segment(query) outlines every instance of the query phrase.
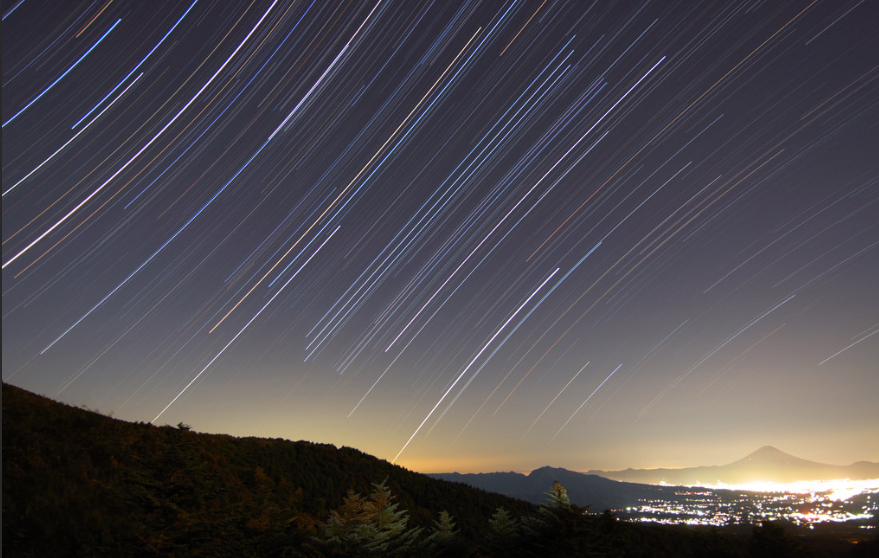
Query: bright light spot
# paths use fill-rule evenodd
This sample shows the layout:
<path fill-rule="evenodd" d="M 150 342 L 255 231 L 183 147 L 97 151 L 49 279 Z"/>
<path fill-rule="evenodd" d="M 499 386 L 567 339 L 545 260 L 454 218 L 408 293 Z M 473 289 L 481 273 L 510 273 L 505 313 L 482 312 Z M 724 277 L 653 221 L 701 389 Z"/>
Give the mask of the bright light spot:
<path fill-rule="evenodd" d="M 833 480 L 823 480 L 803 481 L 791 483 L 777 483 L 765 481 L 740 484 L 728 484 L 720 483 L 712 485 L 699 485 L 709 488 L 753 492 L 806 494 L 828 493 L 826 497 L 835 501 L 844 501 L 863 493 L 879 490 L 879 479 L 860 480 L 840 479 Z"/>

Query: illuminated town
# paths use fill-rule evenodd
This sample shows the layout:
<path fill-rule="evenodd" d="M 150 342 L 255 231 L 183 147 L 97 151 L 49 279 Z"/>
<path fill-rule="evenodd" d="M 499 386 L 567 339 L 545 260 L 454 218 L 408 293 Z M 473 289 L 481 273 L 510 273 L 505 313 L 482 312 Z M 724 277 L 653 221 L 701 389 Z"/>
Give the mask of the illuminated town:
<path fill-rule="evenodd" d="M 812 483 L 810 487 L 778 485 L 774 487 L 677 487 L 664 487 L 655 498 L 641 500 L 639 505 L 620 510 L 620 515 L 636 521 L 675 524 L 722 526 L 759 523 L 766 520 L 782 520 L 798 525 L 813 525 L 824 522 L 849 523 L 865 529 L 876 529 L 879 524 L 879 480 L 865 481 L 840 481 Z"/>

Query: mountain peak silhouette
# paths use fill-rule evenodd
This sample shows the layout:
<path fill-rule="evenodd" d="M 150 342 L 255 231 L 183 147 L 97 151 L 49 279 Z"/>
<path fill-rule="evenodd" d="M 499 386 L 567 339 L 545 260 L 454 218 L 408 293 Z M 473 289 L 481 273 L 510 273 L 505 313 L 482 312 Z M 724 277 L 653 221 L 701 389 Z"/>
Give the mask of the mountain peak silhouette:
<path fill-rule="evenodd" d="M 759 449 L 752 453 L 752 455 L 757 454 L 772 454 L 785 453 L 771 445 L 766 445 L 759 448 Z"/>
<path fill-rule="evenodd" d="M 765 445 L 748 455 L 745 459 L 774 459 L 780 457 L 794 457 L 770 445 Z"/>
<path fill-rule="evenodd" d="M 786 467 L 806 466 L 810 467 L 825 466 L 821 464 L 802 459 L 782 451 L 770 445 L 767 445 L 762 447 L 743 458 L 729 465 L 730 466 L 740 466 L 744 465 L 755 466 Z"/>
<path fill-rule="evenodd" d="M 844 478 L 859 479 L 876 478 L 879 474 L 879 464 L 868 462 L 847 466 L 832 465 L 810 461 L 784 452 L 769 444 L 736 461 L 725 465 L 694 467 L 675 469 L 629 469 L 622 471 L 590 471 L 590 473 L 621 481 L 654 484 L 685 485 L 724 484 L 743 484 L 755 482 L 768 482 L 785 483 L 801 481 L 826 480 Z"/>

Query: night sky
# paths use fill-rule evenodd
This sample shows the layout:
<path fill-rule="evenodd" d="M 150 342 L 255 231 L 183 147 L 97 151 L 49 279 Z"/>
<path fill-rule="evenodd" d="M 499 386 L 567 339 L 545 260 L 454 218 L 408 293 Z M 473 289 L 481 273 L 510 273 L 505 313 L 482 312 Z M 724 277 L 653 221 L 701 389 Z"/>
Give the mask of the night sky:
<path fill-rule="evenodd" d="M 872 1 L 468 1 L 64 1 L 4 2 L 2 27 L 3 381 L 128 421 L 191 425 L 196 431 L 349 445 L 419 472 L 529 470 L 548 464 L 574 470 L 726 464 L 768 444 L 807 459 L 838 464 L 879 459 L 879 36 L 879 5 Z"/>

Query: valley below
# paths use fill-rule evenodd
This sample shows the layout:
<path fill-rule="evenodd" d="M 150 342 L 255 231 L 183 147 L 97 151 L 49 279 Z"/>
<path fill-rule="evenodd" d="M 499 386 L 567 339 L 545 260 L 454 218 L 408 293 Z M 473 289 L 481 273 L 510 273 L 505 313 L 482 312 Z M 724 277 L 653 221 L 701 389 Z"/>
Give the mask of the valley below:
<path fill-rule="evenodd" d="M 460 474 L 450 473 L 430 475 L 435 478 L 450 480 L 539 504 L 546 499 L 542 488 L 557 480 L 567 488 L 573 503 L 595 511 L 610 510 L 622 517 L 634 521 L 673 524 L 723 526 L 752 525 L 767 521 L 782 521 L 795 525 L 813 527 L 822 524 L 845 525 L 847 530 L 858 529 L 870 531 L 879 528 L 879 464 L 863 461 L 845 467 L 811 462 L 785 453 L 771 446 L 765 446 L 742 459 L 728 465 L 674 469 L 628 469 L 620 471 L 592 471 L 581 473 L 560 468 L 546 467 L 534 470 L 528 475 L 513 473 Z"/>

